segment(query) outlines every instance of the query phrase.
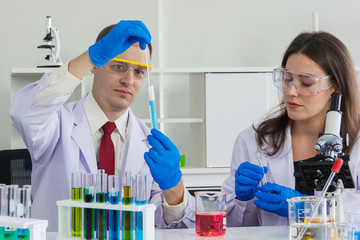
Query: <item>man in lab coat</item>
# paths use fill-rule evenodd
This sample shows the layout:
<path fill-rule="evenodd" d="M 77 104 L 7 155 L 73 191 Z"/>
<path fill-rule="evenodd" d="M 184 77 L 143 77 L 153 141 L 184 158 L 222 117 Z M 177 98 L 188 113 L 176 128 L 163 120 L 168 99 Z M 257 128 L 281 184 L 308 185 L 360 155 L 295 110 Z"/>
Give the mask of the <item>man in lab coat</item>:
<path fill-rule="evenodd" d="M 179 165 L 180 155 L 175 145 L 159 131 L 152 130 L 150 136 L 148 127 L 133 114 L 130 107 L 141 89 L 146 77 L 146 57 L 144 49 L 150 45 L 151 36 L 145 25 L 140 21 L 121 21 L 117 24 L 106 27 L 99 35 L 96 43 L 85 52 L 62 67 L 49 74 L 45 74 L 40 80 L 22 88 L 16 95 L 10 110 L 10 115 L 31 154 L 33 166 L 32 175 L 32 195 L 33 199 L 32 218 L 49 219 L 48 231 L 57 231 L 57 211 L 56 200 L 71 199 L 71 172 L 78 171 L 96 173 L 99 165 L 99 153 L 100 143 L 103 133 L 102 126 L 108 122 L 114 122 L 116 127 L 111 136 L 115 150 L 114 172 L 122 176 L 126 170 L 134 174 L 147 174 L 147 201 L 156 205 L 155 223 L 158 228 L 182 228 L 194 226 L 193 198 L 185 190 Z M 94 74 L 92 91 L 86 94 L 78 101 L 64 105 L 73 91 L 90 71 Z M 116 58 L 115 65 L 109 65 Z"/>

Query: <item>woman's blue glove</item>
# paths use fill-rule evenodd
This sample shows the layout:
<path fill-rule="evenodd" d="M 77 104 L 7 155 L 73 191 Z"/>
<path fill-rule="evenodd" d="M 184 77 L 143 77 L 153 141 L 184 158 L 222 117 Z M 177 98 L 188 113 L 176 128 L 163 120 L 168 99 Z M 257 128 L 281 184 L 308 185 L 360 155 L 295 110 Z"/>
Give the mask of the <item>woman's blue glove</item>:
<path fill-rule="evenodd" d="M 246 201 L 251 199 L 254 198 L 256 192 L 258 188 L 259 183 L 263 177 L 264 176 L 264 172 L 266 173 L 268 171 L 267 167 L 262 168 L 257 165 L 253 164 L 249 162 L 243 162 L 238 168 L 236 172 L 235 173 L 235 191 L 236 195 L 239 200 Z"/>
<path fill-rule="evenodd" d="M 176 186 L 180 181 L 182 176 L 182 172 L 180 170 L 180 155 L 178 150 L 176 146 L 172 143 L 170 139 L 161 132 L 155 129 L 151 129 L 151 135 L 147 135 L 147 139 L 152 148 L 149 149 L 149 152 L 145 152 L 144 157 L 147 164 L 154 179 L 159 185 L 162 190 L 166 190 Z"/>
<path fill-rule="evenodd" d="M 269 183 L 257 189 L 260 191 L 255 193 L 255 197 L 259 199 L 254 201 L 254 204 L 261 209 L 278 215 L 284 217 L 288 217 L 288 203 L 286 200 L 290 198 L 302 196 L 307 196 L 301 193 L 294 190 L 274 183 Z"/>
<path fill-rule="evenodd" d="M 92 63 L 98 67 L 102 67 L 109 61 L 118 55 L 122 53 L 127 50 L 130 46 L 139 41 L 140 48 L 144 50 L 146 47 L 146 45 L 151 43 L 151 35 L 149 31 L 143 22 L 136 20 L 130 20 L 128 21 L 122 20 L 106 35 L 100 40 L 93 45 L 88 48 L 90 58 Z"/>

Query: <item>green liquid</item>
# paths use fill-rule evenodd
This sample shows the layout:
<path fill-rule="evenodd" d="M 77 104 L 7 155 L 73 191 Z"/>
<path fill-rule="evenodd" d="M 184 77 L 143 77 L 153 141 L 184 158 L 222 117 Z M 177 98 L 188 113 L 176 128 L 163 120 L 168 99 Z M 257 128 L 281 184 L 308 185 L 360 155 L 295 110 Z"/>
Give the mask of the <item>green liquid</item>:
<path fill-rule="evenodd" d="M 185 167 L 185 155 L 181 155 L 180 158 L 180 167 Z"/>
<path fill-rule="evenodd" d="M 97 227 L 98 235 L 98 239 L 101 240 L 105 240 L 105 230 L 106 232 L 105 225 L 105 210 L 101 209 L 99 209 L 98 212 L 98 224 L 97 222 L 98 229 Z M 105 203 L 106 197 L 105 193 L 98 193 L 98 203 Z"/>
<path fill-rule="evenodd" d="M 73 207 L 72 210 L 71 229 L 72 238 L 73 237 L 81 237 L 82 231 L 82 208 L 77 208 Z M 82 189 L 80 188 L 72 188 L 72 200 L 75 201 L 82 201 Z"/>
<path fill-rule="evenodd" d="M 16 229 L 11 229 L 13 230 L 5 230 L 4 233 L 4 240 L 17 240 L 17 233 Z"/>
<path fill-rule="evenodd" d="M 84 209 L 84 215 L 83 235 L 85 239 L 92 239 L 94 238 L 95 220 L 95 209 L 85 208 Z M 93 202 L 94 200 L 94 195 L 93 195 L 89 193 L 89 189 L 84 189 L 83 195 L 84 199 L 84 202 Z"/>
<path fill-rule="evenodd" d="M 0 227 L 0 240 L 4 240 L 4 227 Z"/>

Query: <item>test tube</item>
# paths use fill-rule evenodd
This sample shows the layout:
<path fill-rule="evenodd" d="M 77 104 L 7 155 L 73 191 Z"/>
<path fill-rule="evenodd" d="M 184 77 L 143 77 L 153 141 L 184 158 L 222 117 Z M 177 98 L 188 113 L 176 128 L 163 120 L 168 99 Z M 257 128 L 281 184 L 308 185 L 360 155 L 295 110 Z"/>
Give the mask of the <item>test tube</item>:
<path fill-rule="evenodd" d="M 96 208 L 95 213 L 95 224 L 96 238 L 98 237 L 97 224 L 98 220 L 97 222 L 98 218 L 98 211 Z M 99 175 L 101 175 L 105 174 L 105 170 L 103 169 L 98 169 L 97 174 L 95 179 L 96 179 L 97 182 L 97 180 Z M 95 182 L 96 189 L 95 190 L 95 202 L 98 202 L 97 186 L 97 183 Z"/>
<path fill-rule="evenodd" d="M 102 174 L 98 174 L 97 179 L 96 186 L 97 184 L 97 202 L 103 205 L 106 201 L 107 187 L 107 175 L 108 174 L 104 173 Z M 97 236 L 99 240 L 105 240 L 106 236 L 106 230 L 107 232 L 106 225 L 106 211 L 102 209 L 98 209 L 97 222 Z"/>
<path fill-rule="evenodd" d="M 83 192 L 84 202 L 90 203 L 94 201 L 95 189 L 95 178 L 94 174 L 90 173 L 87 173 L 83 175 Z M 94 209 L 88 208 L 84 208 L 84 221 L 83 234 L 85 239 L 93 239 L 94 237 L 95 214 L 95 213 Z"/>
<path fill-rule="evenodd" d="M 17 212 L 16 211 L 16 207 L 19 201 L 18 192 L 18 185 L 9 185 L 11 186 L 7 186 L 8 190 L 8 209 L 7 207 L 8 216 L 12 217 L 16 217 Z M 17 232 L 15 228 L 12 228 L 6 227 L 4 231 L 4 239 L 11 240 L 17 240 Z"/>
<path fill-rule="evenodd" d="M 112 240 L 119 240 L 120 238 L 120 211 L 116 210 L 110 210 L 109 213 L 109 239 Z M 120 200 L 119 198 L 120 184 L 119 176 L 117 175 L 110 175 L 108 178 L 108 182 L 109 202 L 112 204 L 119 204 Z"/>
<path fill-rule="evenodd" d="M 27 219 L 31 218 L 31 188 L 22 186 L 24 187 L 19 189 L 18 188 L 19 199 L 19 203 L 17 207 L 17 217 L 23 218 L 27 218 Z M 30 238 L 30 231 L 27 227 L 27 229 L 17 229 L 17 239 L 29 240 Z"/>
<path fill-rule="evenodd" d="M 72 209 L 71 228 L 71 233 L 72 237 L 81 237 L 82 229 L 82 208 L 73 207 Z M 72 191 L 71 198 L 72 196 L 72 201 L 82 201 L 82 173 L 77 171 L 78 172 L 72 172 Z"/>
<path fill-rule="evenodd" d="M 259 152 L 256 153 L 256 158 L 260 167 L 262 168 L 264 176 L 263 177 L 260 182 L 260 186 L 262 186 L 266 184 L 267 183 L 267 179 L 264 167 L 263 160 L 262 161 L 261 156 Z"/>
<path fill-rule="evenodd" d="M 122 216 L 122 239 L 127 240 L 133 239 L 132 238 L 132 212 L 130 211 L 123 211 Z M 125 172 L 125 174 L 122 179 L 123 185 L 123 201 L 124 205 L 131 205 L 132 201 L 131 200 L 131 193 L 132 179 L 131 172 Z"/>
<path fill-rule="evenodd" d="M 146 190 L 146 175 L 136 175 L 136 193 L 135 204 L 138 205 L 144 205 L 147 203 Z M 139 212 L 135 212 L 135 240 L 142 240 L 143 238 L 143 215 L 141 211 Z"/>
<path fill-rule="evenodd" d="M 3 184 L 1 184 L 0 189 L 0 216 L 7 216 L 8 197 L 8 188 Z M 4 230 L 5 230 L 4 226 L 0 226 L 0 239 L 3 240 L 4 238 Z"/>

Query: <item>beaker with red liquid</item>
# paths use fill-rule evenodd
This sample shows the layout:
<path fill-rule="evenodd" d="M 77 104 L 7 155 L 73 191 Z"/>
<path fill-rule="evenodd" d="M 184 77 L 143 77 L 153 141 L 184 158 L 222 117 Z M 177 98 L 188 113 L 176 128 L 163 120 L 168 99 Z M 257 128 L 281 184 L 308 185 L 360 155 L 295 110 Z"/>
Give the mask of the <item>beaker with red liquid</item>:
<path fill-rule="evenodd" d="M 195 212 L 196 210 L 195 226 L 196 232 L 198 236 L 213 237 L 221 236 L 225 235 L 226 231 L 226 194 L 223 192 L 219 192 L 215 191 L 209 192 L 204 191 L 200 192 L 195 192 Z"/>

